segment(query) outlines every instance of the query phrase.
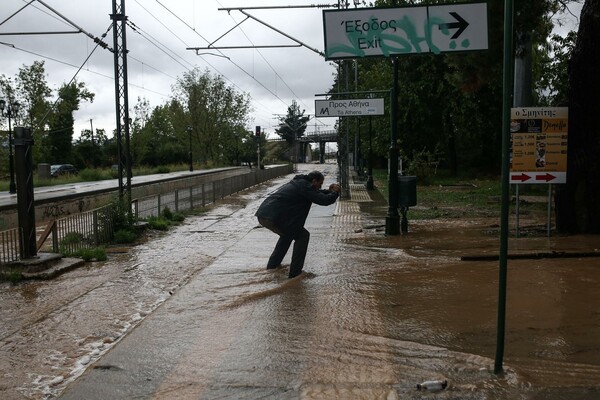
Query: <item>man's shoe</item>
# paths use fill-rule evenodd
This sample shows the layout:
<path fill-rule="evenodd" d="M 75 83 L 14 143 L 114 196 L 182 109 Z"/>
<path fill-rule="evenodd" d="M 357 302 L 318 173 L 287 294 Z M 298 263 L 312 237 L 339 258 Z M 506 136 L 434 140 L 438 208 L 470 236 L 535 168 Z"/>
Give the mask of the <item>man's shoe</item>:
<path fill-rule="evenodd" d="M 290 278 L 290 279 L 298 276 L 302 274 L 303 271 L 302 270 L 298 271 L 292 273 L 291 271 L 288 278 Z"/>

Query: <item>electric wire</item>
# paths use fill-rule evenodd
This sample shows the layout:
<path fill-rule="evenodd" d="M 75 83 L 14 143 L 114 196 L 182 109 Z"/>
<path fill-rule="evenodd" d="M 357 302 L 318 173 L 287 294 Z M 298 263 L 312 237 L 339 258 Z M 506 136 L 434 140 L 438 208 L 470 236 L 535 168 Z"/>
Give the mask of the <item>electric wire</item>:
<path fill-rule="evenodd" d="M 75 80 L 79 73 L 97 49 L 102 46 L 100 42 L 96 42 L 96 44 L 90 53 L 85 59 L 81 65 L 71 79 L 68 84 L 67 84 L 62 87 L 67 87 L 71 85 Z M 56 106 L 61 97 L 60 90 L 56 99 L 52 105 L 51 105 L 46 113 L 35 128 L 38 129 L 42 127 L 51 110 Z M 111 29 L 112 28 L 112 24 L 110 24 L 106 31 L 101 37 L 105 37 Z"/>
<path fill-rule="evenodd" d="M 127 24 L 132 30 L 134 32 L 138 34 L 143 38 L 147 40 L 147 41 L 174 61 L 180 65 L 184 68 L 189 71 L 191 69 L 184 65 L 171 54 L 165 50 L 166 46 L 161 43 L 145 32 L 134 23 L 128 19 Z M 188 61 L 181 58 L 186 62 Z M 192 64 L 188 62 L 191 66 Z"/>
<path fill-rule="evenodd" d="M 11 15 L 4 20 L 5 21 L 0 22 L 0 26 L 1 26 L 8 21 L 18 14 L 34 2 L 36 0 L 30 0 L 29 3 L 28 3 Z"/>
<path fill-rule="evenodd" d="M 283 104 L 287 106 L 284 100 L 268 88 L 251 74 L 230 58 L 226 56 L 228 60 L 241 71 L 243 72 L 276 98 L 280 100 Z M 154 0 L 161 6 L 195 33 L 201 38 L 208 43 L 211 43 L 196 30 L 184 21 L 171 10 L 166 6 L 158 0 Z M 227 79 L 228 81 L 233 82 L 219 71 L 215 68 L 216 71 Z M 216 49 L 221 55 L 225 56 L 223 52 L 217 49 Z M 211 64 L 203 58 L 206 63 L 212 67 L 212 64 Z M 234 86 L 238 87 L 237 85 Z"/>
<path fill-rule="evenodd" d="M 18 51 L 29 54 L 61 64 L 67 66 L 78 69 L 76 76 L 87 62 L 92 54 L 86 58 L 82 65 L 80 66 L 61 60 L 45 55 L 21 48 L 10 43 L 0 42 L 0 44 Z M 145 87 L 129 82 L 129 85 L 148 92 L 156 94 L 163 97 L 167 98 L 171 95 L 149 89 Z M 85 71 L 102 77 L 114 81 L 114 77 L 103 73 L 86 68 Z M 150 68 L 155 69 L 151 66 L 147 64 Z M 57 103 L 55 102 L 53 106 Z M 48 117 L 46 115 L 44 118 Z M 162 72 L 157 70 L 158 72 Z M 168 76 L 172 78 L 174 77 Z M 39 128 L 40 126 L 36 127 Z"/>
<path fill-rule="evenodd" d="M 206 42 L 210 42 L 200 33 L 158 0 L 155 0 L 158 4 L 179 21 Z M 267 88 L 263 84 L 224 54 L 223 52 L 219 51 L 219 53 L 225 57 L 235 66 L 251 78 L 266 90 L 280 100 L 283 104 L 287 106 L 285 102 L 274 93 Z M 242 92 L 248 93 L 211 63 L 204 57 L 200 56 L 200 57 L 209 67 L 215 71 L 235 87 Z M 267 110 L 269 110 L 269 108 L 260 102 L 250 94 L 249 95 L 253 102 Z M 150 11 L 143 7 L 142 8 L 155 19 L 157 19 Z M 185 44 L 185 42 L 178 37 L 180 41 Z M 189 47 L 187 43 L 185 47 Z"/>
<path fill-rule="evenodd" d="M 0 42 L 0 44 L 10 47 L 14 49 L 75 68 L 79 68 L 73 79 L 74 79 L 99 45 L 104 48 L 108 48 L 107 44 L 100 39 L 89 33 L 47 5 L 42 0 L 37 0 L 40 3 L 60 17 L 60 19 L 53 15 L 33 5 L 32 6 L 40 11 L 77 29 L 81 32 L 92 38 L 96 45 L 84 63 L 81 67 L 58 59 L 33 52 L 20 48 L 11 44 Z M 159 46 L 167 47 L 147 33 L 134 23 L 128 24 L 132 30 L 147 40 L 154 46 L 187 70 L 188 68 Z M 242 67 L 238 64 L 227 57 L 232 64 L 256 82 L 268 92 L 287 106 L 284 100 L 258 80 Z M 162 3 L 156 0 L 159 4 L 178 20 L 191 30 L 197 35 L 208 43 L 208 40 L 194 28 L 189 25 Z M 241 91 L 244 92 L 239 86 L 220 71 L 203 57 L 200 58 L 214 70 L 230 82 Z M 129 56 L 134 60 L 148 66 L 152 69 L 172 79 L 176 80 L 178 79 L 134 57 Z M 1 23 L 0 25 L 9 20 L 34 2 L 35 0 L 30 0 L 25 6 Z M 134 87 L 163 96 L 168 97 L 167 95 L 130 83 Z M 114 80 L 114 78 L 92 70 L 86 69 L 88 72 Z M 255 104 L 267 110 L 270 109 L 258 101 L 249 94 Z M 185 42 L 171 30 L 161 23 L 167 30 L 185 44 Z M 154 16 L 136 0 L 137 3 L 156 20 L 160 22 L 160 20 Z M 189 64 L 184 58 L 177 56 Z M 272 68 L 278 77 L 279 76 L 276 71 Z"/>
<path fill-rule="evenodd" d="M 108 49 L 112 52 L 115 51 L 109 47 L 107 43 L 104 42 L 99 38 L 92 34 L 88 32 L 66 17 L 45 3 L 41 0 L 35 0 L 43 5 L 51 11 L 57 15 L 73 27 L 77 29 L 86 35 L 96 43 L 102 47 Z"/>
<path fill-rule="evenodd" d="M 238 64 L 225 55 L 222 51 L 218 52 L 225 57 L 235 66 L 247 75 L 284 104 L 287 105 L 278 95 L 274 93 Z M 191 30 L 208 43 L 208 40 L 201 34 L 166 6 L 158 0 L 156 0 L 157 3 L 179 21 L 185 26 Z M 136 0 L 136 3 L 153 18 L 161 24 L 168 31 L 187 47 L 189 47 L 186 42 L 177 35 L 169 28 L 167 28 L 165 24 L 151 12 L 147 8 L 143 6 Z M 213 65 L 203 57 L 200 58 L 215 71 L 243 93 L 245 91 Z M 259 102 L 249 94 L 250 97 L 254 102 L 270 112 L 268 108 Z"/>
<path fill-rule="evenodd" d="M 190 46 L 180 37 L 174 32 L 161 20 L 155 16 L 145 7 L 137 0 L 135 0 L 138 5 L 155 20 L 161 25 L 175 37 L 185 46 L 188 47 Z"/>
<path fill-rule="evenodd" d="M 296 98 L 300 99 L 303 105 L 308 108 L 308 107 L 298 95 L 294 91 L 288 84 L 275 69 L 259 49 L 255 49 L 260 56 L 271 69 L 275 74 L 276 77 L 280 79 L 293 95 Z M 246 33 L 240 25 L 239 28 L 240 30 L 252 46 L 256 46 Z M 238 23 L 233 16 L 229 13 L 230 18 L 237 24 Z M 218 5 L 223 9 L 223 5 L 217 0 L 215 0 Z"/>

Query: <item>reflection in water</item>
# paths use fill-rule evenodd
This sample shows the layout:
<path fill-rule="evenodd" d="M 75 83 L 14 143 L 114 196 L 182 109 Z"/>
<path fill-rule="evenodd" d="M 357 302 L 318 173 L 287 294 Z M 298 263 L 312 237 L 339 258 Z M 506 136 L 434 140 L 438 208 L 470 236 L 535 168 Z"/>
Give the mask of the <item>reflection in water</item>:
<path fill-rule="evenodd" d="M 277 236 L 258 227 L 253 215 L 262 197 L 274 188 L 263 185 L 202 216 L 189 218 L 184 225 L 95 267 L 75 270 L 52 281 L 0 286 L 0 398 L 53 398 L 99 358 L 95 371 L 110 375 L 132 370 L 137 377 L 156 374 L 127 386 L 132 398 L 172 399 L 261 398 L 286 399 L 577 399 L 600 398 L 600 283 L 598 258 L 515 260 L 509 263 L 505 373 L 496 377 L 491 372 L 496 343 L 497 262 L 460 262 L 462 255 L 497 253 L 498 237 L 481 234 L 488 226 L 482 221 L 411 221 L 410 234 L 387 238 L 374 228 L 362 230 L 359 205 L 346 201 L 332 207 L 314 207 L 307 225 L 312 237 L 303 276 L 287 280 L 288 267 L 268 272 L 264 267 Z M 577 249 L 590 248 L 589 238 L 560 238 L 560 244 L 536 239 L 510 243 L 511 252 L 555 248 Z M 449 380 L 449 388 L 434 394 L 417 391 L 416 384 L 431 379 Z M 142 356 L 117 362 L 119 352 L 106 352 L 119 342 Z M 149 356 L 149 366 L 140 361 Z"/>

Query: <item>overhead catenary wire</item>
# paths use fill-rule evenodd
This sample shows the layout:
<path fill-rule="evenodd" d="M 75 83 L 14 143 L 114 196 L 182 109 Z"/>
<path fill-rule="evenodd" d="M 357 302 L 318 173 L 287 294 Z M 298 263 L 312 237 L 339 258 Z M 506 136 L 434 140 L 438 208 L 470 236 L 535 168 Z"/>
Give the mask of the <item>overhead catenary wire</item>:
<path fill-rule="evenodd" d="M 0 22 L 0 27 L 22 11 L 30 5 L 36 0 L 30 0 L 28 3 L 12 14 L 4 20 L 5 21 Z"/>
<path fill-rule="evenodd" d="M 170 49 L 161 43 L 145 32 L 134 23 L 128 19 L 127 24 L 132 30 L 134 32 L 138 34 L 145 39 L 159 50 L 184 68 L 189 71 L 190 69 L 189 67 L 184 65 L 183 63 L 176 59 L 173 55 L 169 53 Z M 191 66 L 194 66 L 186 60 L 181 57 L 180 58 Z"/>
<path fill-rule="evenodd" d="M 226 58 L 241 71 L 257 83 L 272 95 L 279 100 L 286 106 L 288 104 L 275 93 L 258 80 L 250 73 L 234 61 L 229 57 Z M 195 29 L 182 19 L 166 6 L 159 1 L 160 0 L 155 0 L 158 4 L 166 10 L 178 20 L 202 39 L 203 39 L 207 44 L 211 42 L 207 39 Z M 207 64 L 221 75 L 230 82 L 236 87 L 242 91 L 244 91 L 228 77 L 217 69 L 209 62 L 203 57 L 202 58 Z M 219 51 L 220 54 L 225 55 L 223 52 Z M 257 99 L 252 99 L 255 101 Z"/>
<path fill-rule="evenodd" d="M 225 34 L 221 35 L 218 39 L 209 44 L 209 47 L 228 33 L 238 27 L 242 33 L 248 40 L 256 50 L 265 62 L 290 91 L 294 97 L 298 99 L 305 107 L 311 109 L 312 107 L 308 106 L 294 91 L 281 76 L 258 48 L 273 47 L 281 47 L 279 46 L 256 46 L 240 25 L 245 21 L 250 18 L 264 25 L 278 33 L 298 43 L 297 47 L 303 46 L 323 56 L 323 53 L 290 36 L 253 16 L 243 11 L 245 9 L 263 9 L 286 8 L 327 8 L 335 6 L 327 4 L 316 5 L 294 6 L 279 6 L 257 7 L 224 8 L 219 0 L 214 1 L 219 5 L 221 10 L 226 10 L 236 25 Z M 231 15 L 230 11 L 234 9 L 239 11 L 247 17 L 243 21 L 238 23 Z M 287 106 L 289 106 L 278 95 L 274 95 L 280 100 Z M 317 121 L 322 125 L 327 125 L 321 121 Z M 219 47 L 214 49 L 219 51 Z M 280 46 L 284 48 L 288 46 Z"/>
<path fill-rule="evenodd" d="M 94 35 L 74 21 L 66 17 L 58 11 L 50 6 L 43 0 L 28 0 L 23 8 L 29 6 L 47 14 L 51 17 L 62 21 L 67 25 L 73 27 L 93 40 L 96 44 L 96 48 L 99 45 L 112 51 L 101 38 Z M 8 43 L 0 43 L 5 46 L 11 47 L 15 50 L 30 54 L 78 69 L 75 78 L 83 68 L 91 73 L 110 79 L 115 79 L 106 74 L 85 68 L 85 65 L 79 66 L 74 63 L 65 61 L 58 58 L 31 51 L 25 48 L 21 48 Z M 287 106 L 287 104 L 277 93 L 270 89 L 238 63 L 234 60 L 229 60 L 232 64 L 249 77 L 283 104 Z M 139 34 L 159 49 L 169 48 L 154 38 L 137 25 L 133 23 L 129 28 L 136 29 Z M 147 62 L 143 61 L 143 57 L 137 58 L 130 53 L 129 57 L 143 65 L 174 80 L 178 78 L 153 66 Z M 201 38 L 206 41 L 203 35 L 170 10 L 165 4 L 165 2 L 157 1 L 158 3 L 179 21 Z M 213 63 L 207 61 L 205 57 L 200 57 L 209 67 L 220 75 L 241 91 L 246 92 L 237 84 L 225 74 L 220 71 Z M 171 59 L 176 62 L 187 70 L 193 65 L 175 52 L 177 51 L 171 51 Z M 254 108 L 269 110 L 271 107 L 261 102 L 249 92 L 248 95 L 254 104 Z M 149 92 L 155 93 L 161 96 L 168 97 L 168 95 L 134 84 L 129 83 L 133 86 Z M 173 30 L 167 28 L 164 24 L 160 24 L 183 43 L 185 42 L 181 37 L 177 36 Z M 35 5 L 36 1 L 51 12 L 43 10 Z M 290 85 L 284 82 L 288 88 L 292 91 Z M 281 80 L 281 76 L 272 68 Z M 11 15 L 6 21 L 13 18 Z M 257 117 L 262 121 L 263 117 Z M 88 63 L 89 57 L 86 60 Z"/>
<path fill-rule="evenodd" d="M 43 5 L 54 13 L 60 17 L 69 24 L 75 28 L 79 30 L 90 38 L 96 43 L 103 48 L 108 49 L 112 52 L 115 52 L 109 45 L 96 36 L 88 32 L 60 13 L 51 7 L 41 0 L 35 0 Z"/>
<path fill-rule="evenodd" d="M 96 44 L 92 50 L 86 58 L 68 83 L 64 87 L 71 85 L 75 80 L 77 76 L 94 53 L 99 47 L 104 47 L 97 41 Z M 61 93 L 59 91 L 57 98 L 40 121 L 39 120 L 38 126 L 36 126 L 34 130 L 40 128 L 44 125 L 45 121 L 49 114 L 51 109 L 55 107 L 61 97 Z M 106 31 L 101 37 L 105 37 L 112 28 L 112 24 L 110 24 Z"/>
<path fill-rule="evenodd" d="M 272 65 L 266 58 L 260 50 L 256 49 L 258 53 L 265 62 L 271 69 L 275 74 L 277 78 L 279 78 L 290 91 L 295 98 L 300 98 L 275 69 Z M 233 16 L 229 13 L 230 18 L 236 23 L 240 30 L 249 42 L 254 46 L 253 42 L 246 33 L 237 22 Z M 223 7 L 221 3 L 217 0 L 215 1 L 222 7 Z M 251 17 L 247 16 L 244 20 L 244 21 Z M 300 101 L 306 106 L 302 100 Z"/>
<path fill-rule="evenodd" d="M 79 66 L 53 57 L 21 48 L 13 44 L 4 42 L 0 42 L 0 46 L 1 45 L 11 48 L 15 50 L 58 63 L 64 65 L 74 68 L 80 68 Z M 162 71 L 156 68 L 149 64 L 130 56 L 130 58 L 141 63 L 158 72 L 172 79 L 176 80 L 177 78 Z M 162 93 L 152 90 L 130 82 L 130 85 L 143 90 L 165 97 L 169 97 L 169 94 Z M 84 69 L 90 73 L 109 79 L 114 80 L 114 76 L 105 74 L 88 68 Z"/>
<path fill-rule="evenodd" d="M 222 72 L 214 65 L 205 58 L 200 55 L 200 58 L 213 70 L 241 92 L 248 93 L 244 90 L 225 74 Z M 203 39 L 208 42 L 206 38 L 192 27 L 166 6 L 157 0 L 157 3 L 185 26 Z M 260 102 L 250 94 L 249 95 L 254 104 L 270 112 L 271 112 L 268 107 Z M 147 8 L 142 6 L 141 8 L 153 18 L 158 21 L 161 21 Z M 175 34 L 171 29 L 166 29 L 179 40 L 185 44 L 185 41 Z M 268 90 L 262 83 L 250 75 L 249 75 L 254 81 L 267 90 Z M 243 72 L 249 74 L 242 67 L 233 62 L 232 63 Z M 229 58 L 222 53 L 224 58 Z M 284 104 L 283 100 L 279 98 L 280 101 Z M 137 1 L 135 2 L 141 6 Z M 162 22 L 161 25 L 165 26 Z"/>

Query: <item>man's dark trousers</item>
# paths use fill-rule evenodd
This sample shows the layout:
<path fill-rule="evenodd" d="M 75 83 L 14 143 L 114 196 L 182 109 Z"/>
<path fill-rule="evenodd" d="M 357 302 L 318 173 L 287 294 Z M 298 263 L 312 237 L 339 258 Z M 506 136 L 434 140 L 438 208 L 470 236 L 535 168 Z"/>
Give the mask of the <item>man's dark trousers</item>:
<path fill-rule="evenodd" d="M 270 219 L 259 218 L 259 223 L 266 228 L 279 235 L 278 241 L 271 255 L 267 264 L 267 269 L 277 268 L 281 263 L 288 251 L 292 241 L 294 241 L 294 245 L 293 249 L 289 275 L 290 279 L 300 274 L 303 268 L 310 238 L 310 233 L 303 227 L 293 230 L 289 229 L 285 230 L 275 225 Z"/>

